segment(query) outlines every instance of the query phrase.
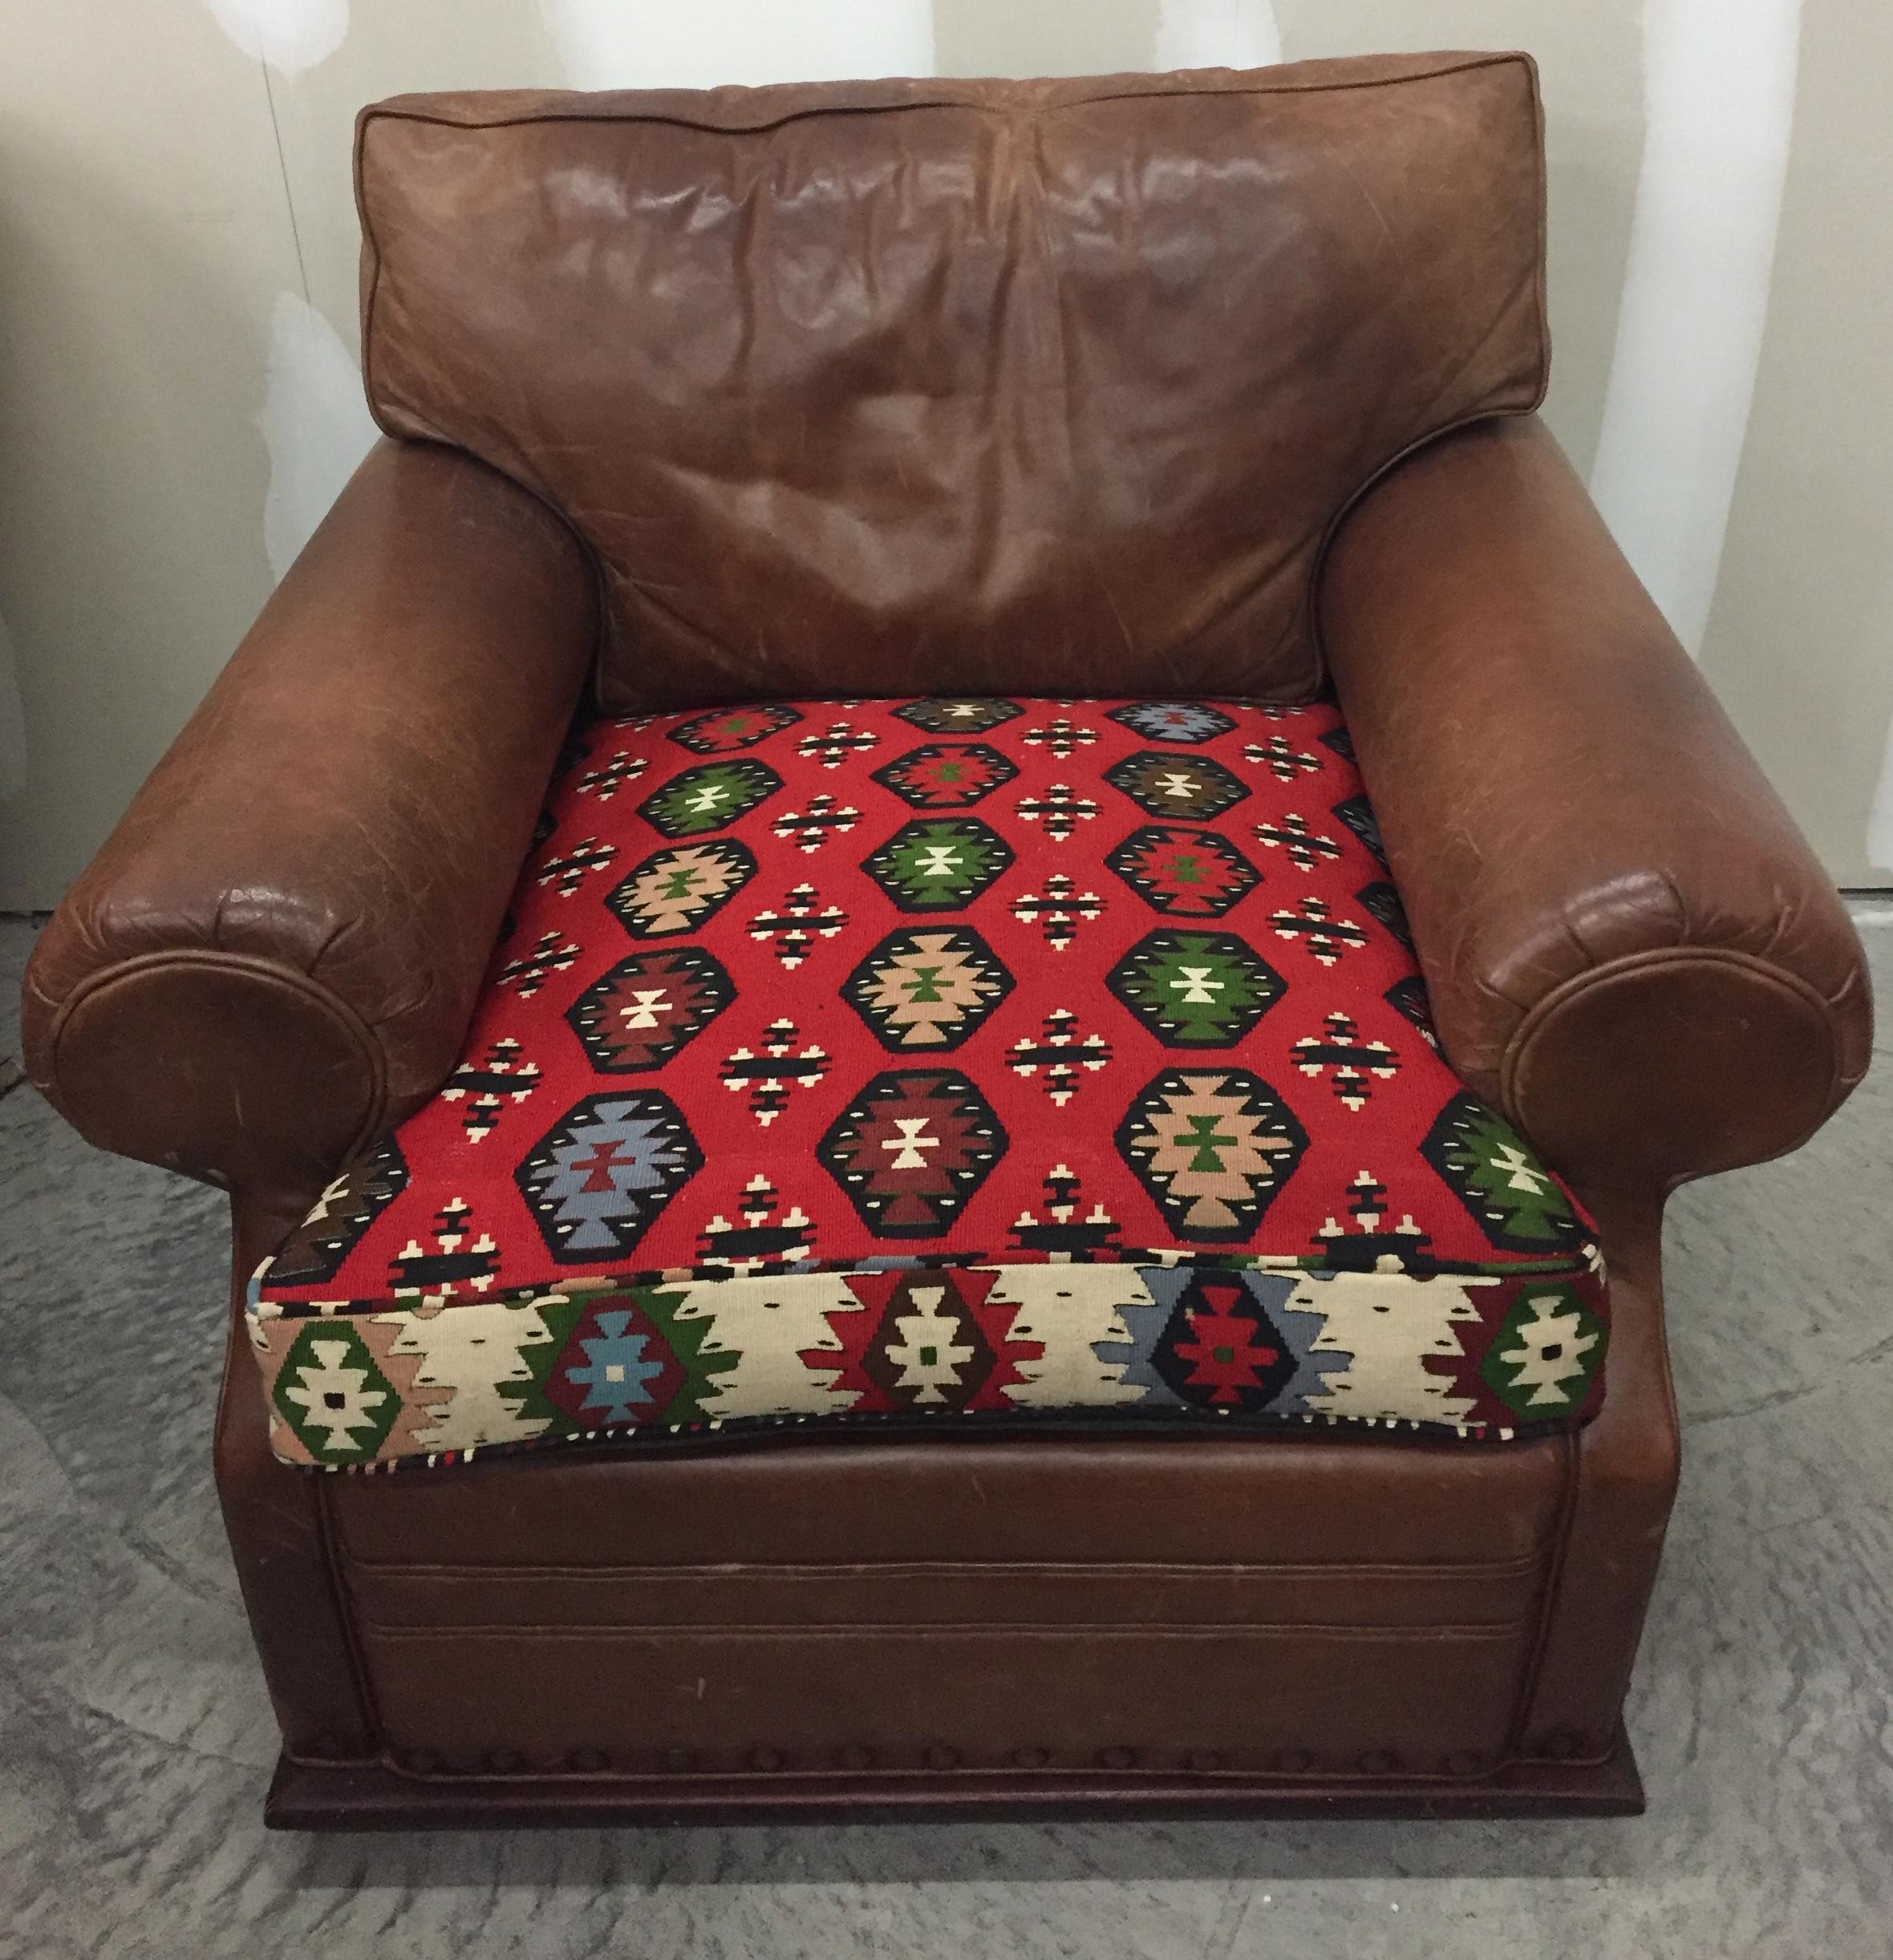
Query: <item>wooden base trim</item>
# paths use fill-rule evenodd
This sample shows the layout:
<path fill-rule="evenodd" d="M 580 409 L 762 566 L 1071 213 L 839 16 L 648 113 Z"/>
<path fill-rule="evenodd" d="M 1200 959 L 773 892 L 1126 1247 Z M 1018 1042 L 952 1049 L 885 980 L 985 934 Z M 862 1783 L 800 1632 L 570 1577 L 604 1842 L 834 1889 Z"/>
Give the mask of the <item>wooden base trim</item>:
<path fill-rule="evenodd" d="M 345 1830 L 683 1825 L 764 1823 L 1222 1817 L 1467 1819 L 1641 1814 L 1644 1795 L 1627 1735 L 1619 1724 L 1610 1754 L 1597 1763 L 1522 1762 L 1464 1782 L 1393 1776 L 1348 1783 L 1228 1773 L 1141 1775 L 1086 1772 L 782 1774 L 724 1776 L 415 1777 L 385 1765 L 280 1761 L 266 1802 L 266 1823 L 278 1829 Z"/>

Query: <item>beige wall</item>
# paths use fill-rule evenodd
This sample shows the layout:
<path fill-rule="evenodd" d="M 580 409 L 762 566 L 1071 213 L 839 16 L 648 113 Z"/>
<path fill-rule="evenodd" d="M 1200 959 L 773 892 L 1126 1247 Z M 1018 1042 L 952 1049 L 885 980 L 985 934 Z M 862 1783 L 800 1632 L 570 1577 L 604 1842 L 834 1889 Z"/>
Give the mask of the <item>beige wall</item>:
<path fill-rule="evenodd" d="M 1893 241 L 1893 126 L 1878 97 L 1893 59 L 1893 12 L 1873 0 L 68 0 L 61 8 L 10 9 L 0 67 L 0 908 L 48 905 L 79 868 L 204 689 L 371 435 L 352 374 L 356 237 L 347 169 L 350 124 L 361 102 L 408 87 L 701 82 L 934 68 L 946 73 L 1066 72 L 1443 46 L 1527 46 L 1542 62 L 1550 128 L 1555 382 L 1548 414 L 1631 551 L 1841 882 L 1893 883 L 1893 316 L 1882 290 Z"/>

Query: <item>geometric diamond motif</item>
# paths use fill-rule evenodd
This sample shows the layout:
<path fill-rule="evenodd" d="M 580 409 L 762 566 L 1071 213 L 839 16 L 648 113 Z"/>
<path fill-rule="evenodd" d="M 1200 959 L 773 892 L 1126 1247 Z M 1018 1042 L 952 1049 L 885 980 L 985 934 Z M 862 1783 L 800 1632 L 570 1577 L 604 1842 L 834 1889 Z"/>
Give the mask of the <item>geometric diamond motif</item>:
<path fill-rule="evenodd" d="M 687 1379 L 687 1370 L 641 1304 L 636 1290 L 610 1295 L 610 1305 L 589 1305 L 542 1387 L 545 1396 L 584 1431 L 659 1419 Z"/>
<path fill-rule="evenodd" d="M 772 834 L 779 840 L 793 841 L 805 853 L 816 852 L 832 836 L 845 835 L 859 820 L 860 811 L 853 805 L 842 805 L 830 794 L 820 793 L 809 799 L 806 811 L 787 811 L 776 817 L 772 826 Z"/>
<path fill-rule="evenodd" d="M 363 1340 L 347 1322 L 325 1317 L 308 1321 L 289 1346 L 275 1385 L 274 1404 L 300 1441 L 318 1462 L 346 1462 L 371 1458 L 394 1426 L 401 1406 L 399 1398 Z"/>
<path fill-rule="evenodd" d="M 1322 766 L 1319 759 L 1303 751 L 1295 750 L 1285 737 L 1278 735 L 1269 737 L 1266 743 L 1248 745 L 1243 751 L 1244 759 L 1254 765 L 1267 767 L 1279 781 L 1292 781 L 1298 774 L 1318 772 Z"/>
<path fill-rule="evenodd" d="M 389 1279 L 398 1290 L 423 1290 L 432 1295 L 451 1296 L 468 1285 L 476 1294 L 488 1291 L 498 1266 L 498 1248 L 489 1232 L 481 1228 L 476 1238 L 472 1207 L 465 1199 L 456 1197 L 442 1205 L 433 1218 L 431 1246 L 424 1247 L 411 1235 L 389 1263 Z"/>
<path fill-rule="evenodd" d="M 1226 1047 L 1245 1038 L 1286 989 L 1279 976 L 1244 942 L 1230 935 L 1163 928 L 1147 935 L 1129 950 L 1106 977 L 1107 987 L 1158 1040 L 1169 1046 Z"/>
<path fill-rule="evenodd" d="M 1298 1357 L 1241 1275 L 1198 1272 L 1183 1289 L 1152 1351 L 1150 1366 L 1182 1402 L 1208 1408 L 1265 1409 L 1298 1371 Z"/>
<path fill-rule="evenodd" d="M 1296 812 L 1287 812 L 1277 824 L 1262 824 L 1254 826 L 1253 835 L 1268 848 L 1284 848 L 1290 861 L 1303 872 L 1313 870 L 1320 861 L 1340 857 L 1342 847 L 1330 838 L 1311 832 L 1307 819 Z"/>
<path fill-rule="evenodd" d="M 794 1022 L 784 1018 L 770 1022 L 762 1037 L 760 1054 L 744 1046 L 734 1050 L 723 1063 L 720 1078 L 732 1092 L 748 1091 L 748 1106 L 760 1125 L 766 1128 L 788 1106 L 791 1088 L 810 1087 L 825 1078 L 832 1065 L 824 1050 L 812 1043 L 797 1053 L 794 1047 L 800 1033 Z"/>
<path fill-rule="evenodd" d="M 908 912 L 963 908 L 990 885 L 1015 860 L 1011 849 L 993 830 L 975 818 L 963 817 L 915 821 L 903 825 L 862 863 L 861 869 L 880 885 L 895 907 Z"/>
<path fill-rule="evenodd" d="M 1072 835 L 1079 823 L 1094 819 L 1100 806 L 1094 799 L 1080 796 L 1070 784 L 1056 782 L 1040 795 L 1024 796 L 1014 806 L 1015 815 L 1027 822 L 1042 822 L 1046 836 L 1054 843 L 1062 843 Z"/>
<path fill-rule="evenodd" d="M 1218 816 L 1251 794 L 1248 788 L 1222 765 L 1206 758 L 1190 758 L 1144 751 L 1120 759 L 1103 772 L 1105 780 L 1153 817 L 1202 820 Z"/>
<path fill-rule="evenodd" d="M 798 1204 L 783 1212 L 780 1195 L 763 1172 L 751 1176 L 736 1203 L 743 1222 L 734 1225 L 719 1210 L 702 1227 L 698 1242 L 701 1262 L 738 1273 L 752 1273 L 770 1265 L 801 1265 L 812 1256 L 814 1234 L 809 1221 Z"/>
<path fill-rule="evenodd" d="M 649 758 L 634 755 L 622 749 L 602 764 L 578 778 L 575 787 L 578 793 L 595 796 L 600 803 L 609 802 L 620 788 L 644 774 L 649 767 Z"/>
<path fill-rule="evenodd" d="M 1228 1069 L 1210 1072 L 1176 1067 L 1157 1075 L 1132 1104 L 1115 1136 L 1118 1151 L 1161 1210 L 1171 1229 L 1184 1238 L 1212 1241 L 1248 1237 L 1307 1149 L 1307 1136 L 1288 1108 L 1269 1086 L 1248 1071 Z"/>
<path fill-rule="evenodd" d="M 1080 1036 L 1076 1016 L 1071 1010 L 1060 1008 L 1047 1013 L 1039 1037 L 1021 1037 L 1008 1051 L 1008 1063 L 1014 1073 L 1027 1079 L 1040 1075 L 1042 1086 L 1055 1106 L 1063 1107 L 1080 1084 L 1080 1071 L 1094 1073 L 1107 1066 L 1113 1054 L 1109 1044 L 1097 1034 Z"/>
<path fill-rule="evenodd" d="M 669 739 L 699 754 L 721 754 L 748 747 L 803 719 L 798 711 L 784 705 L 715 709 L 683 723 L 669 731 Z"/>
<path fill-rule="evenodd" d="M 565 1262 L 598 1261 L 630 1251 L 679 1189 L 703 1166 L 703 1156 L 673 1101 L 658 1090 L 643 1089 L 589 1096 L 574 1106 L 523 1160 L 515 1176 L 553 1258 Z"/>
<path fill-rule="evenodd" d="M 875 1076 L 825 1132 L 817 1146 L 817 1159 L 841 1187 L 868 1230 L 878 1237 L 931 1237 L 942 1231 L 962 1210 L 1005 1151 L 1007 1140 L 998 1119 L 977 1088 L 963 1075 L 949 1070 L 906 1070 Z"/>
<path fill-rule="evenodd" d="M 1011 908 L 1011 916 L 1023 924 L 1038 924 L 1052 951 L 1063 952 L 1072 944 L 1079 922 L 1096 920 L 1105 911 L 1105 902 L 1096 892 L 1079 892 L 1076 883 L 1068 874 L 1056 871 L 1046 878 L 1044 892 L 1026 892 L 1015 898 Z"/>
<path fill-rule="evenodd" d="M 953 1273 L 936 1271 L 894 1275 L 889 1298 L 857 1366 L 894 1408 L 964 1407 L 991 1375 L 999 1356 L 964 1302 Z"/>
<path fill-rule="evenodd" d="M 483 1063 L 463 1063 L 457 1067 L 439 1092 L 442 1100 L 451 1103 L 472 1097 L 463 1113 L 463 1127 L 469 1142 L 478 1143 L 493 1131 L 508 1099 L 521 1104 L 529 1097 L 542 1072 L 536 1064 L 520 1061 L 521 1045 L 512 1039 L 502 1039 L 489 1045 Z"/>
<path fill-rule="evenodd" d="M 569 968 L 584 950 L 578 942 L 565 939 L 554 928 L 545 931 L 529 950 L 504 962 L 495 977 L 495 985 L 515 987 L 521 999 L 531 999 L 552 976 Z"/>
<path fill-rule="evenodd" d="M 1219 711 L 1203 703 L 1142 701 L 1111 711 L 1108 716 L 1148 740 L 1188 745 L 1199 743 L 1234 730 L 1237 723 Z"/>
<path fill-rule="evenodd" d="M 1384 1081 L 1394 1078 L 1399 1067 L 1396 1051 L 1380 1039 L 1363 1040 L 1353 1018 L 1338 1010 L 1326 1015 L 1322 1036 L 1303 1036 L 1292 1045 L 1296 1066 L 1310 1079 L 1319 1079 L 1325 1070 L 1333 1070 L 1332 1093 L 1348 1109 L 1357 1112 L 1372 1099 L 1371 1076 Z"/>
<path fill-rule="evenodd" d="M 1398 1224 L 1389 1223 L 1387 1189 L 1367 1170 L 1357 1172 L 1348 1190 L 1345 1205 L 1352 1224 L 1346 1229 L 1330 1213 L 1309 1241 L 1320 1251 L 1324 1270 L 1364 1273 L 1401 1271 L 1424 1278 L 1439 1270 L 1430 1249 L 1432 1236 L 1417 1225 L 1410 1213 L 1402 1213 Z"/>
<path fill-rule="evenodd" d="M 975 743 L 962 744 L 935 743 L 914 749 L 871 773 L 874 780 L 912 806 L 921 808 L 963 808 L 975 803 L 1019 774 L 1017 766 L 988 745 Z"/>
<path fill-rule="evenodd" d="M 606 902 L 633 937 L 663 937 L 692 930 L 709 917 L 756 873 L 757 860 L 748 844 L 727 838 L 659 851 L 643 861 L 606 898 Z"/>
<path fill-rule="evenodd" d="M 1095 744 L 1098 739 L 1096 731 L 1060 715 L 1046 725 L 1028 730 L 1021 739 L 1028 746 L 1045 747 L 1056 759 L 1064 762 L 1079 748 Z"/>
<path fill-rule="evenodd" d="M 805 881 L 790 889 L 778 908 L 756 913 L 748 921 L 749 937 L 769 946 L 785 969 L 794 969 L 813 950 L 816 938 L 833 938 L 848 925 L 847 914 L 833 905 L 823 906 L 818 890 Z"/>
<path fill-rule="evenodd" d="M 797 754 L 802 758 L 818 762 L 823 767 L 837 768 L 854 755 L 865 753 L 878 746 L 880 738 L 869 731 L 856 728 L 844 721 L 836 721 L 825 732 L 808 734 L 797 745 Z"/>
<path fill-rule="evenodd" d="M 1335 919 L 1328 902 L 1311 896 L 1301 901 L 1299 911 L 1280 909 L 1269 916 L 1269 922 L 1279 937 L 1291 941 L 1305 937 L 1307 950 L 1324 966 L 1333 965 L 1348 949 L 1364 946 L 1368 938 L 1364 930 L 1351 921 Z"/>
<path fill-rule="evenodd" d="M 595 836 L 583 838 L 569 851 L 544 862 L 534 874 L 539 885 L 555 885 L 560 897 L 571 897 L 579 889 L 586 874 L 608 868 L 618 854 L 617 845 L 602 844 Z"/>
<path fill-rule="evenodd" d="M 1105 864 L 1157 911 L 1173 916 L 1210 917 L 1222 916 L 1260 881 L 1259 875 L 1229 841 L 1214 832 L 1169 826 L 1146 826 L 1133 832 L 1106 856 Z"/>
<path fill-rule="evenodd" d="M 887 1049 L 957 1048 L 1013 989 L 1013 978 L 979 936 L 966 927 L 900 930 L 885 939 L 856 967 L 842 986 L 842 994 Z"/>
<path fill-rule="evenodd" d="M 604 1073 L 634 1072 L 656 1067 L 676 1053 L 735 999 L 736 990 L 727 971 L 711 954 L 696 947 L 672 946 L 641 951 L 619 962 L 581 994 L 565 1017 L 597 1070 Z"/>
<path fill-rule="evenodd" d="M 1048 1261 L 1089 1258 L 1114 1249 L 1122 1229 L 1101 1203 L 1085 1204 L 1081 1180 L 1064 1163 L 1056 1164 L 1044 1176 L 1044 1216 L 1026 1209 L 1010 1228 L 1014 1249 L 1044 1253 Z"/>
<path fill-rule="evenodd" d="M 1581 1225 L 1561 1189 L 1518 1133 L 1504 1119 L 1468 1091 L 1461 1091 L 1447 1101 L 1421 1147 L 1421 1153 L 1453 1191 L 1495 1246 L 1510 1250 L 1550 1253 L 1565 1249 L 1581 1235 Z"/>
<path fill-rule="evenodd" d="M 1605 1325 L 1570 1287 L 1535 1282 L 1525 1286 L 1490 1343 L 1482 1366 L 1481 1375 L 1495 1394 L 1516 1413 L 1537 1419 L 1568 1414 L 1582 1406 L 1603 1358 L 1607 1334 Z"/>
<path fill-rule="evenodd" d="M 744 816 L 780 788 L 782 779 L 768 766 L 751 757 L 711 763 L 685 771 L 647 797 L 637 812 L 667 839 L 687 836 L 720 828 Z"/>
<path fill-rule="evenodd" d="M 1023 711 L 1011 702 L 997 699 L 934 699 L 917 700 L 893 711 L 894 716 L 924 731 L 940 735 L 983 733 L 1017 717 Z"/>

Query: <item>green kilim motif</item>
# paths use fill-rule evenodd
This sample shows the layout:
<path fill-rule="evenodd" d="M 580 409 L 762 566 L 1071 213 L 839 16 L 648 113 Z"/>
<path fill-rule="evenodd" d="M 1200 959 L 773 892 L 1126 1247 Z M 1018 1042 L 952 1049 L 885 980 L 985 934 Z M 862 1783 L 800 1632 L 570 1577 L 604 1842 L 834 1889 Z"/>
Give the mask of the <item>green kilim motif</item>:
<path fill-rule="evenodd" d="M 744 757 L 716 762 L 687 770 L 653 792 L 639 807 L 639 813 L 667 838 L 675 838 L 719 829 L 749 812 L 781 787 L 781 779 L 772 768 L 755 759 Z"/>
<path fill-rule="evenodd" d="M 1244 1038 L 1285 990 L 1280 977 L 1244 942 L 1231 935 L 1163 929 L 1151 933 L 1133 946 L 1106 978 L 1109 990 L 1158 1039 L 1170 1046 L 1226 1048 Z"/>
<path fill-rule="evenodd" d="M 310 1320 L 291 1342 L 275 1384 L 274 1404 L 298 1438 L 318 1462 L 340 1464 L 371 1460 L 395 1424 L 402 1400 L 361 1337 L 343 1320 L 322 1316 Z"/>
<path fill-rule="evenodd" d="M 748 748 L 803 719 L 799 711 L 785 705 L 715 709 L 681 723 L 669 731 L 671 740 L 703 755 Z"/>
<path fill-rule="evenodd" d="M 1526 1284 L 1498 1330 L 1481 1365 L 1481 1375 L 1498 1398 L 1520 1415 L 1534 1420 L 1566 1416 L 1581 1407 L 1604 1357 L 1608 1337 L 1605 1325 L 1568 1286 Z"/>
<path fill-rule="evenodd" d="M 904 825 L 863 862 L 862 867 L 898 908 L 910 912 L 962 908 L 992 884 L 1015 860 L 1011 848 L 987 825 L 973 818 L 912 821 Z"/>
<path fill-rule="evenodd" d="M 1461 1092 L 1448 1102 L 1421 1146 L 1421 1152 L 1482 1225 L 1494 1245 L 1512 1250 L 1544 1250 L 1570 1245 L 1580 1236 L 1579 1220 L 1556 1181 L 1518 1132 L 1498 1114 L 1469 1092 Z"/>

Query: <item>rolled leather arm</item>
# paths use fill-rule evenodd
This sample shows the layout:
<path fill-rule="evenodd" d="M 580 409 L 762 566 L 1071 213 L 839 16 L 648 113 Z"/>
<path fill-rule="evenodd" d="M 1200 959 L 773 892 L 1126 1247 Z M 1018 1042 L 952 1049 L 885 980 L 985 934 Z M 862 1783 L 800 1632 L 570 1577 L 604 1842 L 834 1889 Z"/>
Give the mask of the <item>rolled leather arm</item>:
<path fill-rule="evenodd" d="M 1832 886 L 1726 717 L 1611 540 L 1575 474 L 1540 423 L 1486 423 L 1419 452 L 1368 493 L 1339 533 L 1324 571 L 1321 617 L 1331 668 L 1413 932 L 1445 1051 L 1459 1072 L 1583 1188 L 1638 1194 L 1790 1150 L 1822 1123 L 1865 1071 L 1871 1040 L 1870 998 L 1859 942 Z"/>
<path fill-rule="evenodd" d="M 560 523 L 526 493 L 465 456 L 426 445 L 383 443 L 369 455 L 214 686 L 42 935 L 25 979 L 24 1036 L 29 1073 L 54 1104 L 94 1144 L 231 1189 L 274 1215 L 303 1209 L 349 1152 L 425 1099 L 452 1065 L 594 645 L 595 593 L 584 553 Z"/>

